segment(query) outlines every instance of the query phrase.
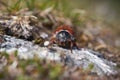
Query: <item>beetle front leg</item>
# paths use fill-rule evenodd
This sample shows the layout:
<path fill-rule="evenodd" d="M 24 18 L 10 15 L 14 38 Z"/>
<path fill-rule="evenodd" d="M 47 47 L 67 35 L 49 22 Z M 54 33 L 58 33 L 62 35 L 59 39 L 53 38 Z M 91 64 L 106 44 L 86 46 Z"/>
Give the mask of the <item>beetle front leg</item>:
<path fill-rule="evenodd" d="M 73 53 L 72 50 L 73 45 L 72 40 L 70 46 L 71 53 Z"/>
<path fill-rule="evenodd" d="M 53 44 L 55 42 L 55 38 L 52 37 L 49 42 L 49 43 L 46 47 L 50 48 L 48 47 Z"/>
<path fill-rule="evenodd" d="M 72 46 L 75 46 L 75 49 L 79 49 L 78 44 L 74 42 L 74 45 Z"/>

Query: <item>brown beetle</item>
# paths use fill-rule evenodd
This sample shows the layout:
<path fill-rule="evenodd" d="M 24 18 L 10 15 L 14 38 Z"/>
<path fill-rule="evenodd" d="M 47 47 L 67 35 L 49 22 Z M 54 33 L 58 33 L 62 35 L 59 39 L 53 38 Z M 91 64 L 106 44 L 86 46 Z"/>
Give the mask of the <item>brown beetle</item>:
<path fill-rule="evenodd" d="M 78 50 L 78 47 L 76 43 L 76 40 L 74 36 L 74 33 L 71 27 L 66 25 L 62 25 L 64 26 L 59 26 L 54 32 L 50 40 L 50 44 L 56 44 L 61 47 L 68 49 L 71 49 L 71 53 L 73 48 L 77 48 Z"/>

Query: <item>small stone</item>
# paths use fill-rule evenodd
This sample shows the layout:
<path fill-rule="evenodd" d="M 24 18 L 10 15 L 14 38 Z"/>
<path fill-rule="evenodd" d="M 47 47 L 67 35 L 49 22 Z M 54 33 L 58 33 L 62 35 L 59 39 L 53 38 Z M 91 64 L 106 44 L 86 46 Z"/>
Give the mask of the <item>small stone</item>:
<path fill-rule="evenodd" d="M 48 46 L 50 44 L 49 41 L 45 41 L 44 44 L 44 46 Z"/>

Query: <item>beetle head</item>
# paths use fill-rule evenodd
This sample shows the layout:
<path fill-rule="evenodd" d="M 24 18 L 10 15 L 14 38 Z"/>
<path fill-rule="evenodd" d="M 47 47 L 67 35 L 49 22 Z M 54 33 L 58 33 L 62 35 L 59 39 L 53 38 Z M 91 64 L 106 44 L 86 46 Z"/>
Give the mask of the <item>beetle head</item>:
<path fill-rule="evenodd" d="M 57 40 L 61 41 L 60 42 L 73 41 L 74 41 L 74 38 L 70 33 L 65 30 L 61 31 L 56 35 Z"/>

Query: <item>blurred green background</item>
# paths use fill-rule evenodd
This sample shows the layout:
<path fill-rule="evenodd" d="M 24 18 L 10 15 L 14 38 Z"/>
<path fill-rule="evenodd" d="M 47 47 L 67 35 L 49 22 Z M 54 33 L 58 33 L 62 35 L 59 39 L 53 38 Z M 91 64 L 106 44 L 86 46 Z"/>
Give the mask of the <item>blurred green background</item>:
<path fill-rule="evenodd" d="M 116 21 L 118 20 L 115 20 L 120 18 L 119 14 L 120 12 L 120 7 L 119 9 L 120 5 L 119 7 L 120 3 L 120 0 L 75 0 L 76 2 L 77 7 L 76 5 L 76 7 L 87 10 L 90 15 L 93 16 L 106 18 L 106 20 L 110 21 L 114 20 Z"/>
<path fill-rule="evenodd" d="M 117 30 L 120 30 L 119 25 L 120 25 L 120 21 L 119 17 L 120 19 L 119 13 L 120 15 L 120 10 L 119 6 L 120 4 L 120 0 L 0 0 L 0 9 L 3 10 L 7 10 L 9 12 L 13 12 L 21 9 L 27 7 L 31 10 L 38 9 L 42 10 L 46 8 L 52 7 L 57 10 L 62 12 L 65 13 L 65 14 L 71 16 L 68 14 L 70 14 L 72 10 L 77 9 L 81 9 L 79 10 L 83 13 L 87 13 L 86 14 L 91 17 L 100 20 L 98 19 L 102 20 L 101 19 L 106 21 L 113 25 L 115 25 Z"/>
<path fill-rule="evenodd" d="M 45 7 L 43 8 L 49 7 L 55 5 L 55 7 L 61 9 L 59 8 L 63 9 L 62 8 L 66 9 L 67 6 L 67 8 L 70 7 L 70 9 L 78 8 L 81 9 L 87 10 L 90 14 L 95 15 L 99 16 L 97 15 L 103 16 L 111 19 L 109 19 L 109 20 L 113 19 L 118 18 L 120 11 L 119 4 L 120 6 L 120 0 L 0 0 L 0 4 L 1 2 L 0 6 L 4 5 L 5 6 L 11 7 L 12 5 L 12 7 L 15 6 L 15 2 L 16 3 L 17 3 L 16 5 L 18 5 L 20 4 L 20 6 L 22 9 L 25 5 L 31 9 L 37 8 L 41 8 Z"/>

